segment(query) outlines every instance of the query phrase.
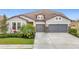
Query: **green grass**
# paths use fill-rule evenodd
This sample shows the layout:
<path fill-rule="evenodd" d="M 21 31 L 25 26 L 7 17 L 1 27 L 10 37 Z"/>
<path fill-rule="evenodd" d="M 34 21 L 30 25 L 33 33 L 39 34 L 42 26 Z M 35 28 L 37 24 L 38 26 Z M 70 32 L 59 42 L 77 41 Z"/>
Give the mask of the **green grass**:
<path fill-rule="evenodd" d="M 77 30 L 77 36 L 79 39 L 79 30 Z"/>
<path fill-rule="evenodd" d="M 30 39 L 18 38 L 0 38 L 0 44 L 33 44 L 34 43 L 34 39 Z"/>
<path fill-rule="evenodd" d="M 77 30 L 78 36 L 79 34 L 79 30 Z"/>

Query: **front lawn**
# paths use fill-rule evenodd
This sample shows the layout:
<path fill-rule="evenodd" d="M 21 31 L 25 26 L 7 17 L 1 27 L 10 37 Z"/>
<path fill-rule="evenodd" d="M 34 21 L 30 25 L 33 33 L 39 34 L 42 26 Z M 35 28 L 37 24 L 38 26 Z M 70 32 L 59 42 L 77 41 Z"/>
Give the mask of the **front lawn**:
<path fill-rule="evenodd" d="M 33 44 L 34 43 L 34 39 L 28 39 L 24 38 L 26 39 L 22 38 L 0 38 L 0 44 Z"/>
<path fill-rule="evenodd" d="M 77 32 L 79 37 L 79 30 Z"/>

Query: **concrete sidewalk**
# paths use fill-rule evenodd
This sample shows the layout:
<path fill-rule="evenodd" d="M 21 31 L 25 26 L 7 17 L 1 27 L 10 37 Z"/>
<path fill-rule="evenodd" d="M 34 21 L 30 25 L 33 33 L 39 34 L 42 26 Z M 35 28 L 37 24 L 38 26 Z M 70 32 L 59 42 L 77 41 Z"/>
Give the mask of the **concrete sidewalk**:
<path fill-rule="evenodd" d="M 33 47 L 33 45 L 20 44 L 2 44 L 1 46 L 0 44 L 0 49 L 32 49 Z"/>

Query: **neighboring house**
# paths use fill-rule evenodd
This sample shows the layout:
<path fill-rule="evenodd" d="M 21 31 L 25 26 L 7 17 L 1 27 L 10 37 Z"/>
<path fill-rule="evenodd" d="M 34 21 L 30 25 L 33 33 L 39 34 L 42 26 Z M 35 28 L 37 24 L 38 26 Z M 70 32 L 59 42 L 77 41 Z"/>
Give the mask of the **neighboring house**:
<path fill-rule="evenodd" d="M 78 31 L 79 29 L 79 21 L 77 22 L 78 26 Z"/>
<path fill-rule="evenodd" d="M 75 29 L 77 29 L 77 22 L 75 21 L 71 21 L 70 28 Z"/>
<path fill-rule="evenodd" d="M 79 33 L 79 21 L 72 21 L 70 25 L 70 28 L 75 29 L 77 29 L 77 33 Z"/>
<path fill-rule="evenodd" d="M 45 9 L 43 10 L 39 10 L 39 11 L 27 14 L 25 14 L 14 16 L 8 19 L 10 20 L 7 21 L 8 25 L 8 33 L 13 33 L 15 31 L 19 31 L 20 27 L 23 25 L 27 24 L 28 23 L 33 24 L 34 27 L 35 25 L 36 31 L 37 32 L 67 32 L 68 29 L 71 22 L 71 20 L 63 14 L 59 12 L 49 10 Z"/>
<path fill-rule="evenodd" d="M 79 21 L 77 22 L 78 26 L 77 31 L 78 29 L 77 33 L 78 31 L 78 36 L 79 34 Z"/>
<path fill-rule="evenodd" d="M 79 21 L 71 21 L 70 28 L 74 29 L 78 29 L 79 31 Z"/>

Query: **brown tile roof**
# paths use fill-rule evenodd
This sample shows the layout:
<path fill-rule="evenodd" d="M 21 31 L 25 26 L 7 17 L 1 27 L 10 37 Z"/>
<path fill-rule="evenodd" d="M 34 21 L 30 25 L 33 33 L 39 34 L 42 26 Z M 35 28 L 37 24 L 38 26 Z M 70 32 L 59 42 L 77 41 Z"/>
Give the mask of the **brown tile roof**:
<path fill-rule="evenodd" d="M 50 10 L 46 9 L 41 9 L 43 10 L 39 10 L 35 12 L 31 13 L 18 15 L 18 16 L 22 16 L 30 18 L 34 20 L 38 20 L 36 18 L 37 15 L 41 14 L 45 16 L 45 19 L 43 20 L 48 20 L 56 16 L 60 16 L 70 20 L 70 19 L 63 14 L 63 13 Z M 14 17 L 16 17 L 15 15 Z M 13 18 L 12 16 L 11 18 Z"/>
<path fill-rule="evenodd" d="M 11 18 L 17 17 L 23 20 L 27 20 L 25 21 L 30 22 L 28 20 L 22 17 L 19 17 L 22 15 L 16 15 L 18 16 L 14 16 L 7 19 L 13 19 Z"/>

